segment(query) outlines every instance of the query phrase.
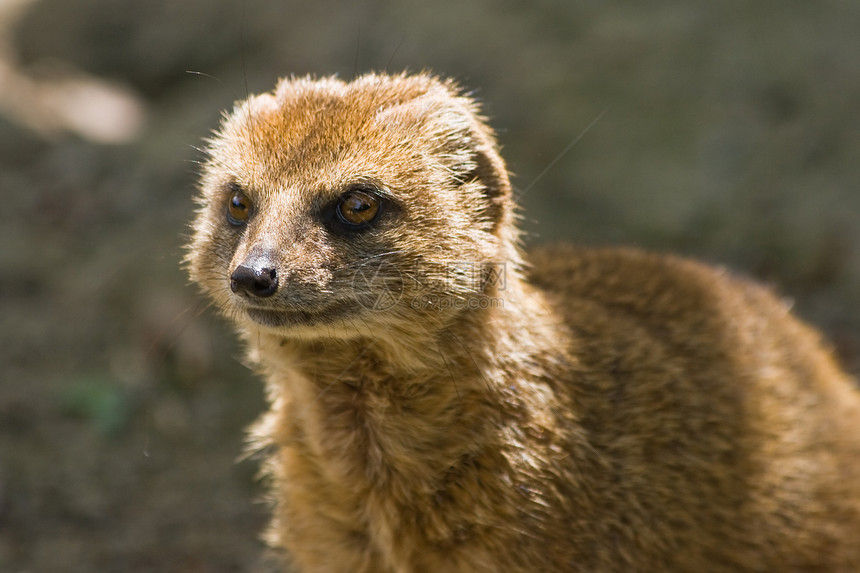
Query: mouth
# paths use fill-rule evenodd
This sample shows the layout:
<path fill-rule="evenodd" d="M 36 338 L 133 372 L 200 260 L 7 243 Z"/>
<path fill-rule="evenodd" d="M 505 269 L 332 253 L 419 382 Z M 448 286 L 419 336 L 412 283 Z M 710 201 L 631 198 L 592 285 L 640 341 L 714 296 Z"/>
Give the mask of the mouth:
<path fill-rule="evenodd" d="M 274 308 L 246 307 L 242 310 L 250 320 L 262 326 L 276 328 L 329 325 L 359 314 L 359 309 L 357 304 L 351 301 L 338 301 L 321 309 L 296 309 Z"/>

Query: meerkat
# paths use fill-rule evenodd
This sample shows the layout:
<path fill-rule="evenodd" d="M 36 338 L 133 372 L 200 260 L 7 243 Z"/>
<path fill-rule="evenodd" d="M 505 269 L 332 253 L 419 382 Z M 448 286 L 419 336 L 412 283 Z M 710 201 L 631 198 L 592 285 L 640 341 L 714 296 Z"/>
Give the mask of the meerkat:
<path fill-rule="evenodd" d="M 586 249 L 558 246 L 536 250 L 524 262 L 509 178 L 495 138 L 475 102 L 454 83 L 433 76 L 369 74 L 348 83 L 335 78 L 282 79 L 274 91 L 240 101 L 208 143 L 187 262 L 191 278 L 234 323 L 267 387 L 270 408 L 252 430 L 254 444 L 267 450 L 275 513 L 268 537 L 298 572 L 765 572 L 860 571 L 860 398 L 851 378 L 838 367 L 818 333 L 790 315 L 787 306 L 763 287 L 701 263 L 629 249 Z"/>

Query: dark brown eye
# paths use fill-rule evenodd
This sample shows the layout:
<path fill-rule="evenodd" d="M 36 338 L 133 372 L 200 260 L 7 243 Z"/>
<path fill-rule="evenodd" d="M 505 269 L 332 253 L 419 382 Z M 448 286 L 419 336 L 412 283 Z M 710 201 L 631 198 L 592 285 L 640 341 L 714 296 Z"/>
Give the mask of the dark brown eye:
<path fill-rule="evenodd" d="M 251 201 L 243 192 L 236 190 L 230 197 L 227 208 L 227 218 L 230 223 L 237 226 L 245 224 L 250 217 L 251 207 Z"/>
<path fill-rule="evenodd" d="M 343 195 L 337 207 L 337 214 L 341 221 L 348 225 L 357 227 L 365 225 L 374 220 L 380 211 L 380 200 L 372 194 L 361 190 L 351 190 Z"/>

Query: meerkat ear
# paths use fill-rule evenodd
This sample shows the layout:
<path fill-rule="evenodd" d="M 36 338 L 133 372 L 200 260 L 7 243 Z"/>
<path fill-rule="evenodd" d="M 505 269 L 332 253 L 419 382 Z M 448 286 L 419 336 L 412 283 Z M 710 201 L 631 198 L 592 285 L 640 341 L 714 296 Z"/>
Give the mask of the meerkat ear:
<path fill-rule="evenodd" d="M 450 82 L 441 83 L 431 77 L 429 87 L 421 83 L 422 93 L 399 105 L 395 105 L 385 111 L 383 117 L 390 118 L 394 122 L 412 122 L 422 128 L 424 137 L 430 146 L 439 146 L 437 155 L 449 171 L 455 185 L 462 186 L 480 187 L 485 199 L 480 218 L 490 223 L 493 232 L 512 215 L 513 204 L 510 180 L 503 160 L 498 150 L 495 134 L 481 114 L 479 104 Z"/>
<path fill-rule="evenodd" d="M 465 143 L 465 151 L 468 156 L 468 169 L 459 175 L 458 180 L 461 184 L 479 183 L 488 205 L 483 214 L 491 223 L 494 231 L 512 210 L 512 194 L 510 181 L 505 164 L 498 150 L 495 136 L 482 117 L 469 105 L 472 109 L 464 110 L 468 115 L 469 122 L 464 126 L 467 132 L 456 139 L 462 147 Z"/>
<path fill-rule="evenodd" d="M 480 112 L 478 104 L 469 97 L 457 94 L 452 87 L 448 86 L 444 97 L 431 96 L 431 103 L 417 108 L 422 113 L 429 107 L 435 107 L 435 120 L 429 124 L 434 128 L 443 130 L 430 135 L 438 142 L 443 142 L 443 157 L 457 185 L 479 185 L 486 200 L 486 206 L 481 217 L 491 222 L 494 231 L 513 209 L 511 185 L 505 164 L 499 152 L 495 135 Z"/>
<path fill-rule="evenodd" d="M 472 123 L 472 149 L 475 166 L 470 175 L 482 184 L 484 194 L 489 204 L 486 215 L 493 223 L 494 230 L 504 218 L 506 213 L 511 210 L 512 195 L 510 181 L 505 164 L 498 151 L 494 136 L 482 121 L 476 117 Z"/>

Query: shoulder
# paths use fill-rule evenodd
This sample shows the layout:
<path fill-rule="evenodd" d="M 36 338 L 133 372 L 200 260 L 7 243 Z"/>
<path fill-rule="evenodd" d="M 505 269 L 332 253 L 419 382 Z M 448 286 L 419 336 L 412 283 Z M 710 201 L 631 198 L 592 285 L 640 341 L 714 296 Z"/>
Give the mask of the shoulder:
<path fill-rule="evenodd" d="M 529 257 L 529 281 L 544 292 L 562 313 L 570 326 L 588 327 L 585 322 L 610 320 L 618 329 L 633 323 L 671 337 L 679 336 L 691 339 L 711 336 L 723 338 L 727 334 L 751 327 L 753 323 L 786 321 L 790 308 L 767 288 L 733 273 L 723 267 L 709 265 L 681 257 L 650 252 L 629 248 L 582 248 L 565 245 L 555 245 L 534 250 Z"/>
<path fill-rule="evenodd" d="M 713 266 L 676 256 L 649 252 L 633 248 L 584 248 L 563 244 L 558 244 L 535 249 L 529 253 L 529 281 L 545 290 L 579 294 L 600 300 L 634 304 L 638 301 L 653 304 L 667 295 L 701 297 L 720 289 L 725 284 L 737 289 L 755 288 L 751 282 L 738 278 L 723 267 Z"/>

